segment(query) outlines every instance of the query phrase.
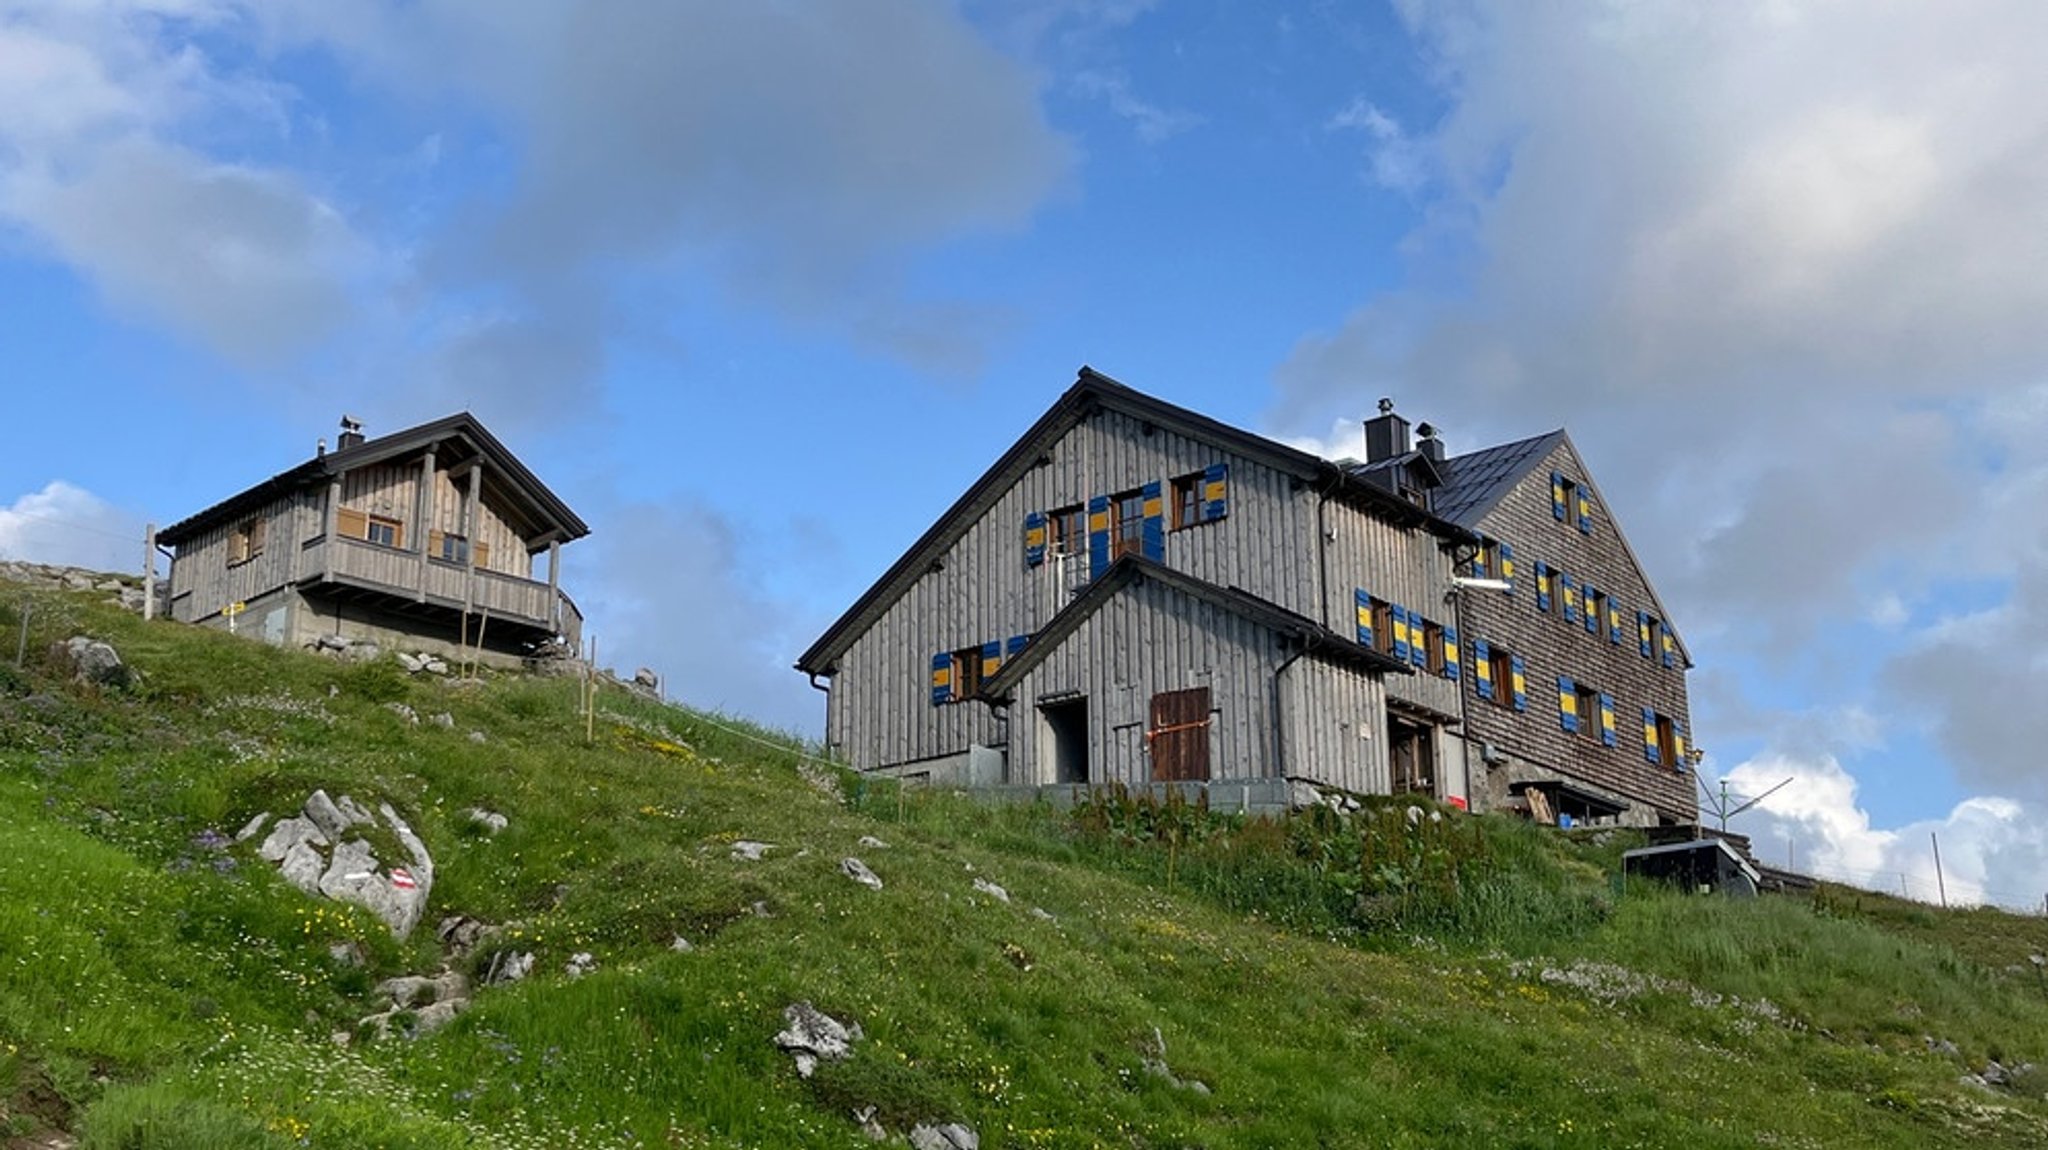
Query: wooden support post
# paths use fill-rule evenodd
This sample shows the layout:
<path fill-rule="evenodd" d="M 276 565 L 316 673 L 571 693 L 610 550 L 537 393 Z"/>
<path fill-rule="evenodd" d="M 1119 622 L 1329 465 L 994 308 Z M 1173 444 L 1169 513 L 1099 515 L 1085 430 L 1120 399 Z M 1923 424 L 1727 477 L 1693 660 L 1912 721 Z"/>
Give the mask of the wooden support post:
<path fill-rule="evenodd" d="M 155 590 L 154 562 L 156 551 L 156 525 L 151 522 L 146 524 L 145 537 L 145 560 L 143 568 L 143 591 L 142 616 L 146 622 L 154 618 Z"/>
<path fill-rule="evenodd" d="M 423 456 L 419 491 L 416 496 L 416 519 L 414 527 L 418 558 L 417 577 L 417 599 L 424 603 L 428 596 L 428 582 L 431 532 L 436 502 L 435 465 L 435 449 L 430 444 Z"/>
<path fill-rule="evenodd" d="M 337 476 L 329 480 L 324 514 L 323 535 L 323 565 L 322 578 L 324 583 L 331 583 L 334 576 L 335 558 L 338 545 L 338 513 L 341 501 L 341 479 Z"/>
<path fill-rule="evenodd" d="M 549 542 L 549 611 L 557 635 L 563 634 L 561 599 L 559 591 L 560 553 L 560 541 L 558 537 Z"/>
<path fill-rule="evenodd" d="M 464 540 L 466 567 L 465 578 L 464 609 L 465 615 L 475 606 L 476 562 L 478 543 L 476 529 L 480 482 L 483 462 L 480 456 L 473 464 L 468 474 L 464 506 L 461 518 L 461 529 Z"/>

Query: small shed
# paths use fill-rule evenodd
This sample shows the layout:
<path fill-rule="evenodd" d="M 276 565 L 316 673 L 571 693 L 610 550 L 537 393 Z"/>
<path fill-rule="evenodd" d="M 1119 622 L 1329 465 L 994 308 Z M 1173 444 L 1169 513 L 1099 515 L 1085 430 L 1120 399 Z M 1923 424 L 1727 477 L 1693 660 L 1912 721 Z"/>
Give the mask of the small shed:
<path fill-rule="evenodd" d="M 1706 838 L 1630 850 L 1623 854 L 1623 878 L 1642 877 L 1670 882 L 1690 891 L 1717 892 L 1738 897 L 1755 897 L 1761 880 L 1757 870 L 1729 844 L 1717 838 Z"/>

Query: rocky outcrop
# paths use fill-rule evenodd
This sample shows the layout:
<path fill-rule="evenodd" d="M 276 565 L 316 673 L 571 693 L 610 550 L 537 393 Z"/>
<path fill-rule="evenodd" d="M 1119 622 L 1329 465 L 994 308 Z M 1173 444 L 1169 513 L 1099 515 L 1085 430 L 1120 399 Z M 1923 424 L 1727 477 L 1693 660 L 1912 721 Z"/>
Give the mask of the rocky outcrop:
<path fill-rule="evenodd" d="M 785 1008 L 785 1028 L 774 1037 L 775 1044 L 794 1058 L 799 1076 L 810 1078 L 820 1061 L 840 1061 L 850 1055 L 852 1043 L 864 1037 L 859 1023 L 844 1024 L 819 1010 L 808 1001 L 799 1001 Z"/>
<path fill-rule="evenodd" d="M 12 582 L 48 590 L 102 593 L 105 602 L 135 613 L 141 613 L 145 595 L 139 576 L 113 574 L 66 566 L 57 566 L 18 561 L 0 561 L 0 581 Z M 169 581 L 160 579 L 155 584 L 158 616 L 167 614 Z"/>
<path fill-rule="evenodd" d="M 323 789 L 314 791 L 298 814 L 277 820 L 256 851 L 259 858 L 277 865 L 281 878 L 308 894 L 363 906 L 384 921 L 398 938 L 406 938 L 418 923 L 431 893 L 435 864 L 422 841 L 388 803 L 380 805 L 375 816 L 347 794 L 331 799 Z M 379 859 L 371 843 L 358 828 L 387 830 L 405 854 L 404 865 Z M 262 825 L 252 819 L 251 828 Z"/>
<path fill-rule="evenodd" d="M 132 686 L 137 676 L 123 661 L 114 647 L 104 641 L 81 635 L 73 637 L 53 647 L 50 652 L 52 663 L 78 683 L 117 690 Z"/>

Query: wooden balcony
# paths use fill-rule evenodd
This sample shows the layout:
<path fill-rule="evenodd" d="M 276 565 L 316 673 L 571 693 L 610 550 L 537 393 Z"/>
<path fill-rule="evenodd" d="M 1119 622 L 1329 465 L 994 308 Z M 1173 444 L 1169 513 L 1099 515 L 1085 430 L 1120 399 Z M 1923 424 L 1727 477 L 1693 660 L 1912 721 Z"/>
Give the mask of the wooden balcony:
<path fill-rule="evenodd" d="M 316 536 L 303 544 L 297 567 L 300 584 L 332 583 L 481 617 L 487 612 L 493 624 L 508 623 L 563 637 L 573 647 L 580 645 L 583 617 L 570 597 L 545 583 L 430 557 L 423 562 L 419 552 L 383 546 L 354 538 Z"/>

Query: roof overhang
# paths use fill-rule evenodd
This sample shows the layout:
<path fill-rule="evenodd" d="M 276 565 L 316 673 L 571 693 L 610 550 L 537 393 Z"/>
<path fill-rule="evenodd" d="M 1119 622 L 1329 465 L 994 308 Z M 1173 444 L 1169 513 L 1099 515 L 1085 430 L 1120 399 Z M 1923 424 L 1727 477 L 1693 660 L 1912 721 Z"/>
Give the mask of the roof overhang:
<path fill-rule="evenodd" d="M 321 485 L 352 470 L 437 448 L 451 447 L 458 461 L 484 460 L 488 480 L 515 503 L 534 529 L 524 537 L 528 545 L 571 541 L 589 535 L 589 527 L 470 413 L 464 412 L 320 455 L 278 474 L 167 527 L 158 533 L 159 542 L 174 547 L 198 534 L 304 488 Z"/>

